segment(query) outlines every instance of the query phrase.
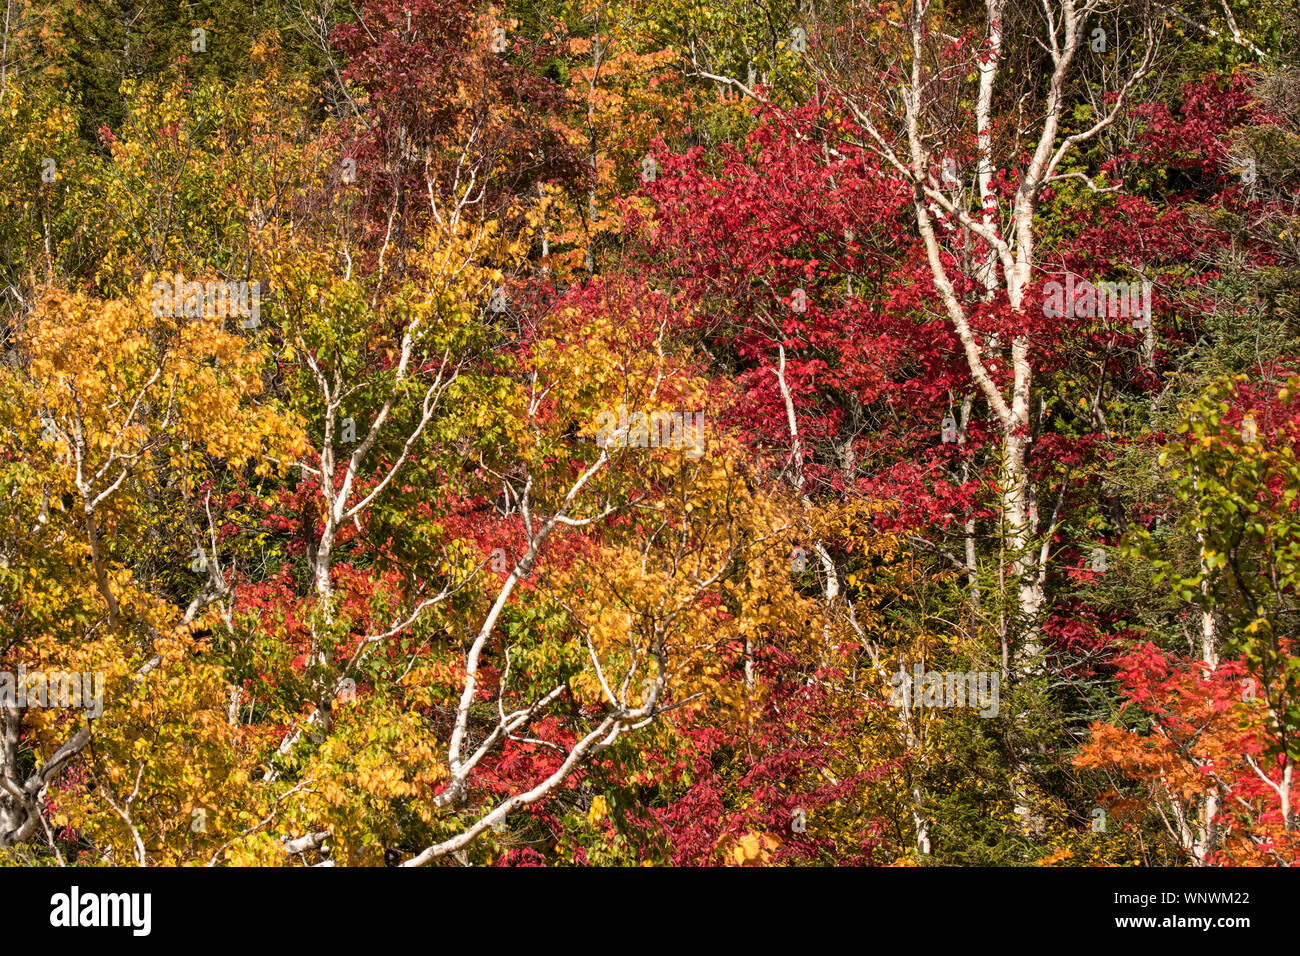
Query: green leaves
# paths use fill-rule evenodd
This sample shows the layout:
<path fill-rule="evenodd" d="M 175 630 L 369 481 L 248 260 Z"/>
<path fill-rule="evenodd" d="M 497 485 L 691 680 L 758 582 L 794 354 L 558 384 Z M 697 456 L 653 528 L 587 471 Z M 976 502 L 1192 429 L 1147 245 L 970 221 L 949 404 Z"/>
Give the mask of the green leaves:
<path fill-rule="evenodd" d="M 1175 431 L 1180 436 L 1159 457 L 1190 533 L 1199 544 L 1191 563 L 1163 554 L 1156 538 L 1144 529 L 1133 534 L 1134 552 L 1150 561 L 1157 582 L 1164 582 L 1180 600 L 1211 614 L 1221 627 L 1224 651 L 1242 658 L 1267 689 L 1284 749 L 1300 728 L 1293 716 L 1300 689 L 1289 620 L 1300 608 L 1300 518 L 1293 507 L 1300 484 L 1300 462 L 1297 458 L 1297 408 L 1293 407 L 1294 384 L 1253 384 L 1241 377 L 1216 380 L 1184 407 Z"/>

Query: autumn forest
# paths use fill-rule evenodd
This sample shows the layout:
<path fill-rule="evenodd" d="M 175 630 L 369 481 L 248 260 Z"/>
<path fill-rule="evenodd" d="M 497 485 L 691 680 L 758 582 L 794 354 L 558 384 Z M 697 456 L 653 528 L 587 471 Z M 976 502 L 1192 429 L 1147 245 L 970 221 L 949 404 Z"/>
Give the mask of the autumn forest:
<path fill-rule="evenodd" d="M 505 866 L 1279 867 L 1300 864 L 1300 20 L 1282 0 L 0 0 L 0 866 Z"/>

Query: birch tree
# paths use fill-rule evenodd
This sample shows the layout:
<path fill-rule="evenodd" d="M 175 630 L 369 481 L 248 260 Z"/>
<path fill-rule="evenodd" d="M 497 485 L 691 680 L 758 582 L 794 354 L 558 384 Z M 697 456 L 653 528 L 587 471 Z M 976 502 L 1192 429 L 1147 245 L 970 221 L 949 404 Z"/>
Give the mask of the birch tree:
<path fill-rule="evenodd" d="M 1001 630 L 1021 670 L 1042 668 L 1041 625 L 1045 608 L 1044 584 L 1057 515 L 1044 509 L 1028 466 L 1036 438 L 1046 425 L 1035 386 L 1035 363 L 1054 343 L 1050 334 L 1035 330 L 1036 288 L 1044 268 L 1037 251 L 1041 225 L 1036 219 L 1045 190 L 1071 179 L 1099 192 L 1119 188 L 1086 172 L 1079 153 L 1106 135 L 1130 107 L 1156 62 L 1161 32 L 1160 20 L 1142 5 L 1118 9 L 1099 0 L 1018 4 L 1003 0 L 986 0 L 982 15 L 959 37 L 946 32 L 942 4 L 920 0 L 900 8 L 898 21 L 881 22 L 876 11 L 857 6 L 822 22 L 814 54 L 817 76 L 836 93 L 861 136 L 854 142 L 880 157 L 912 190 L 911 224 L 923 243 L 935 300 L 959 339 L 974 391 L 992 415 L 1002 438 L 997 490 L 1006 585 L 1013 613 Z M 883 60 L 861 54 L 891 27 L 899 33 L 879 46 Z M 990 305 L 998 308 L 996 322 L 987 319 Z"/>

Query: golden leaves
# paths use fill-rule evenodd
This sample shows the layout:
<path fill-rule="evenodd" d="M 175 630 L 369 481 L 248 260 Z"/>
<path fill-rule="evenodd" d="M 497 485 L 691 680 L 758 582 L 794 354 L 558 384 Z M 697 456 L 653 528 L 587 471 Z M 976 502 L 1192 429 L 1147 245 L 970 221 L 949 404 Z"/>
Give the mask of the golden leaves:
<path fill-rule="evenodd" d="M 769 864 L 773 853 L 781 847 L 781 840 L 771 833 L 750 831 L 735 839 L 724 838 L 718 843 L 724 852 L 724 858 L 729 865 L 746 866 L 763 866 Z"/>

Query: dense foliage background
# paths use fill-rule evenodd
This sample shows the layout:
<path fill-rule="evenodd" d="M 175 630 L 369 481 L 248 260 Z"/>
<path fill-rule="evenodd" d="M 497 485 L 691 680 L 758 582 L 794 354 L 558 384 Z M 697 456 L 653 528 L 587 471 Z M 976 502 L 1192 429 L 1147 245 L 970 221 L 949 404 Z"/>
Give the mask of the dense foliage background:
<path fill-rule="evenodd" d="M 0 67 L 0 857 L 10 864 L 507 865 L 1271 865 L 1300 863 L 1300 667 L 1296 628 L 1300 602 L 1300 93 L 1295 10 L 1282 1 L 768 0 L 301 0 L 6 0 Z M 99 705 L 54 706 L 57 674 L 102 680 Z M 995 696 L 954 702 L 954 676 Z"/>

